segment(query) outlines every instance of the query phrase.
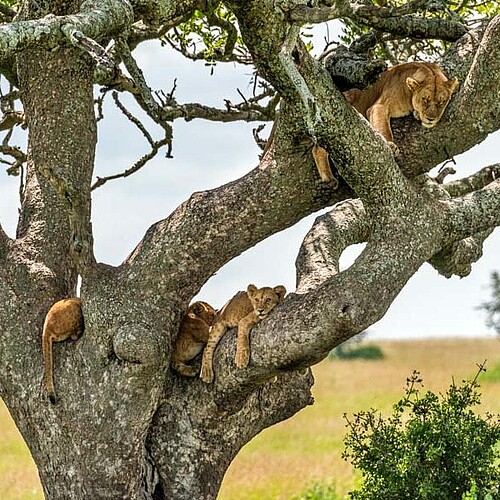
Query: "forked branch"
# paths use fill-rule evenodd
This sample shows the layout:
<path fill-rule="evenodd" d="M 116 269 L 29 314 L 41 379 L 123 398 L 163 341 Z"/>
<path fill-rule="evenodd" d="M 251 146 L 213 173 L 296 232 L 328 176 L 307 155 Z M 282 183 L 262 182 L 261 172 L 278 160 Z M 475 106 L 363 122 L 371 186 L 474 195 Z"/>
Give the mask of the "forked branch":
<path fill-rule="evenodd" d="M 157 141 L 153 139 L 151 135 L 141 121 L 128 110 L 124 106 L 119 99 L 117 92 L 113 92 L 113 98 L 117 106 L 128 119 L 138 128 L 149 144 L 151 148 L 150 152 L 144 155 L 129 168 L 122 172 L 108 176 L 102 177 L 98 177 L 95 183 L 91 186 L 91 191 L 103 185 L 110 180 L 127 177 L 138 171 L 142 168 L 153 158 L 154 158 L 163 146 L 168 145 L 167 153 L 167 157 L 171 157 L 171 147 L 172 145 L 171 136 L 167 136 Z"/>

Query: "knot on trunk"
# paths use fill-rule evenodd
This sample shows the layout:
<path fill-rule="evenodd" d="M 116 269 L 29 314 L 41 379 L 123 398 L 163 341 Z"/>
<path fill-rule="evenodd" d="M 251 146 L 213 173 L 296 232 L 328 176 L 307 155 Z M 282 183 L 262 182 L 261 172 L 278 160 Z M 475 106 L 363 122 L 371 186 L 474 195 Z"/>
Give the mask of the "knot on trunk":
<path fill-rule="evenodd" d="M 165 353 L 165 349 L 162 350 L 159 336 L 154 328 L 144 323 L 126 323 L 118 328 L 113 337 L 113 348 L 116 355 L 119 359 L 126 362 L 148 366 L 158 366 L 162 362 Z"/>

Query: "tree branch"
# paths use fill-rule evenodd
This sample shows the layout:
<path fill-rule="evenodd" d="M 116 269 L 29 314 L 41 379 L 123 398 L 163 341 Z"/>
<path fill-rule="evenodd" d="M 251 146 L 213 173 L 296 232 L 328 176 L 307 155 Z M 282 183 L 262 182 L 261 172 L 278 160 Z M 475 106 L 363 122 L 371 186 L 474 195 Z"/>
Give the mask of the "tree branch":
<path fill-rule="evenodd" d="M 429 262 L 440 274 L 448 278 L 454 275 L 461 277 L 465 277 L 469 275 L 472 269 L 472 264 L 480 259 L 483 254 L 483 243 L 493 231 L 493 227 L 474 235 L 470 236 L 461 240 L 442 250 L 431 258 Z"/>
<path fill-rule="evenodd" d="M 443 206 L 449 211 L 449 216 L 447 219 L 449 225 L 448 229 L 450 233 L 456 235 L 456 240 L 463 239 L 475 234 L 483 232 L 500 225 L 500 180 L 495 180 L 483 188 L 461 197 L 442 201 Z"/>
<path fill-rule="evenodd" d="M 0 25 L 0 59 L 5 59 L 19 51 L 35 45 L 40 48 L 52 49 L 65 40 L 68 29 L 75 30 L 96 41 L 113 35 L 133 23 L 133 14 L 130 4 L 127 0 L 85 0 L 82 4 L 80 13 L 74 15 L 64 16 L 48 15 L 41 19 L 25 21 L 17 21 L 7 24 Z"/>
<path fill-rule="evenodd" d="M 367 241 L 371 231 L 370 223 L 360 200 L 347 200 L 336 205 L 332 211 L 317 218 L 303 241 L 296 261 L 297 283 L 297 293 L 304 293 L 315 288 L 339 272 L 339 259 L 344 250 L 354 244 Z"/>
<path fill-rule="evenodd" d="M 450 182 L 443 185 L 443 186 L 451 197 L 460 197 L 483 188 L 492 182 L 500 178 L 500 163 L 497 163 L 484 168 L 468 177 Z"/>
<path fill-rule="evenodd" d="M 244 98 L 243 102 L 236 104 L 226 100 L 226 109 L 216 108 L 195 103 L 178 104 L 175 100 L 172 95 L 166 96 L 162 93 L 158 94 L 163 106 L 163 112 L 166 119 L 171 120 L 182 118 L 186 121 L 190 121 L 194 119 L 203 119 L 227 123 L 235 121 L 269 121 L 274 120 L 279 100 L 275 98 L 276 94 L 273 88 L 268 88 L 256 96 L 249 98 Z M 259 101 L 269 98 L 271 98 L 266 106 L 260 105 Z"/>
<path fill-rule="evenodd" d="M 11 240 L 5 232 L 0 223 L 0 263 L 4 260 L 10 244 Z"/>
<path fill-rule="evenodd" d="M 287 12 L 288 20 L 303 24 L 308 23 L 319 23 L 334 19 L 347 18 L 357 23 L 400 37 L 409 37 L 419 39 L 425 39 L 434 38 L 449 41 L 455 41 L 466 33 L 467 29 L 464 24 L 454 19 L 426 18 L 410 15 L 426 8 L 429 2 L 417 0 L 399 7 L 388 8 L 347 1 L 336 1 L 334 7 L 310 7 L 304 4 L 296 7 Z"/>
<path fill-rule="evenodd" d="M 147 286 L 157 290 L 156 295 L 160 301 L 167 294 L 165 288 L 170 285 L 179 290 L 187 302 L 210 276 L 231 259 L 270 235 L 295 223 L 305 215 L 326 205 L 353 195 L 345 184 L 334 192 L 320 180 L 307 146 L 297 145 L 293 138 L 279 142 L 286 149 L 278 153 L 273 145 L 265 154 L 258 167 L 240 179 L 210 191 L 195 193 L 168 218 L 152 226 L 136 249 L 127 260 L 125 264 L 131 275 L 151 275 L 146 270 L 154 266 L 159 275 L 151 278 Z M 286 112 L 281 119 L 276 134 L 280 136 L 280 128 L 287 123 Z M 206 220 L 202 226 L 198 220 Z M 179 268 L 179 262 L 186 262 Z M 165 279 L 157 278 L 165 275 Z"/>
<path fill-rule="evenodd" d="M 155 157 L 161 148 L 165 145 L 169 144 L 169 139 L 165 138 L 158 141 L 154 141 L 151 143 L 151 151 L 144 155 L 131 166 L 131 167 L 120 173 L 115 174 L 103 177 L 97 177 L 96 182 L 92 185 L 91 190 L 92 191 L 100 187 L 109 181 L 114 180 L 120 178 L 125 178 L 131 175 L 139 170 L 145 166 L 149 161 Z"/>

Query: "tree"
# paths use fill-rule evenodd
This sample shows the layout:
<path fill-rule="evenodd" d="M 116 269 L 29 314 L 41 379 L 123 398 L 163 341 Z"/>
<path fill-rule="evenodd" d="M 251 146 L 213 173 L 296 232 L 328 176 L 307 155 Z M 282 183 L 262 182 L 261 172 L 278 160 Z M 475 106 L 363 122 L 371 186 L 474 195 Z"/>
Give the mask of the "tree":
<path fill-rule="evenodd" d="M 420 1 L 389 7 L 340 1 L 268 0 L 226 1 L 173 0 L 30 1 L 1 3 L 0 50 L 1 70 L 13 88 L 2 99 L 3 154 L 11 158 L 8 170 L 13 174 L 26 170 L 16 237 L 11 239 L 0 227 L 0 392 L 31 451 L 47 498 L 215 498 L 226 468 L 242 446 L 263 429 L 290 416 L 312 402 L 310 366 L 325 358 L 331 349 L 379 320 L 411 276 L 428 260 L 443 276 L 467 275 L 473 262 L 480 257 L 482 243 L 500 221 L 499 164 L 483 168 L 470 178 L 447 183 L 425 175 L 431 168 L 482 141 L 488 134 L 500 128 L 498 93 L 500 82 L 500 17 L 491 17 L 496 2 L 488 2 L 484 22 L 464 20 L 444 2 Z M 275 120 L 279 102 L 279 121 L 258 166 L 241 179 L 209 191 L 195 193 L 167 218 L 151 226 L 130 256 L 117 268 L 95 262 L 90 204 L 91 190 L 105 183 L 105 178 L 92 183 L 97 134 L 93 90 L 95 84 L 131 95 L 165 135 L 159 142 L 128 112 L 151 143 L 151 152 L 130 168 L 136 170 L 163 147 L 171 152 L 174 119 Z M 396 158 L 381 137 L 349 106 L 320 61 L 313 59 L 299 35 L 300 25 L 338 18 L 349 19 L 367 33 L 348 48 L 356 55 L 378 43 L 390 51 L 387 40 L 404 37 L 453 41 L 441 63 L 448 74 L 459 78 L 461 85 L 440 126 L 427 132 L 410 118 L 393 125 L 400 153 Z M 177 376 L 169 370 L 170 349 L 186 306 L 210 276 L 241 252 L 327 205 L 334 209 L 316 220 L 297 257 L 297 290 L 252 332 L 251 365 L 241 371 L 233 365 L 235 346 L 228 334 L 218 348 L 215 360 L 216 379 L 211 385 Z M 155 38 L 193 58 L 251 63 L 257 68 L 256 86 L 261 93 L 220 110 L 197 103 L 178 104 L 173 94 L 152 94 L 132 54 L 138 43 Z M 52 406 L 40 391 L 41 365 L 40 333 L 45 314 L 55 300 L 75 294 L 79 275 L 86 330 L 81 340 L 56 348 L 56 380 L 60 402 Z M 338 183 L 321 182 L 309 151 L 315 141 L 328 151 Z M 344 84 L 373 66 L 352 55 L 334 65 Z M 365 241 L 366 248 L 350 268 L 339 273 L 338 258 L 346 246 Z M 10 129 L 17 124 L 28 128 L 28 152 L 10 146 Z M 198 31 L 208 49 L 198 51 L 187 34 Z"/>
<path fill-rule="evenodd" d="M 498 335 L 500 332 L 500 317 L 499 319 L 500 305 L 499 301 L 500 295 L 500 276 L 497 271 L 493 271 L 490 276 L 491 296 L 490 300 L 483 302 L 478 308 L 486 313 L 486 324 L 488 328 L 492 328 Z"/>

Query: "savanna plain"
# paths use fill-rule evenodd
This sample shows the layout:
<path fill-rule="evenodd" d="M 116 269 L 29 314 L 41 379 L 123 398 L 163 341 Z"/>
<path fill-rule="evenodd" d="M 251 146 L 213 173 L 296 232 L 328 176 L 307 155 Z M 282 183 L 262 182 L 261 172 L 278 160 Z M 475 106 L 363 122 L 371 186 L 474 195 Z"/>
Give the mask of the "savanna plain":
<path fill-rule="evenodd" d="M 472 379 L 477 371 L 477 365 L 487 359 L 487 372 L 479 377 L 482 405 L 475 410 L 479 413 L 500 413 L 500 338 L 483 339 L 448 339 L 413 341 L 381 341 L 376 344 L 382 351 L 384 358 L 376 360 L 326 360 L 312 369 L 316 380 L 313 390 L 315 404 L 306 408 L 289 420 L 264 431 L 245 447 L 232 463 L 222 485 L 218 500 L 281 500 L 300 499 L 301 494 L 315 482 L 333 484 L 340 498 L 356 486 L 359 478 L 350 465 L 342 459 L 343 440 L 346 430 L 343 414 L 351 415 L 356 412 L 372 408 L 380 409 L 383 414 L 389 414 L 394 403 L 402 397 L 406 379 L 414 369 L 421 373 L 425 390 L 443 394 L 454 379 L 458 383 L 465 379 Z M 8 500 L 42 499 L 43 495 L 34 463 L 4 405 L 0 403 L 0 499 Z"/>

